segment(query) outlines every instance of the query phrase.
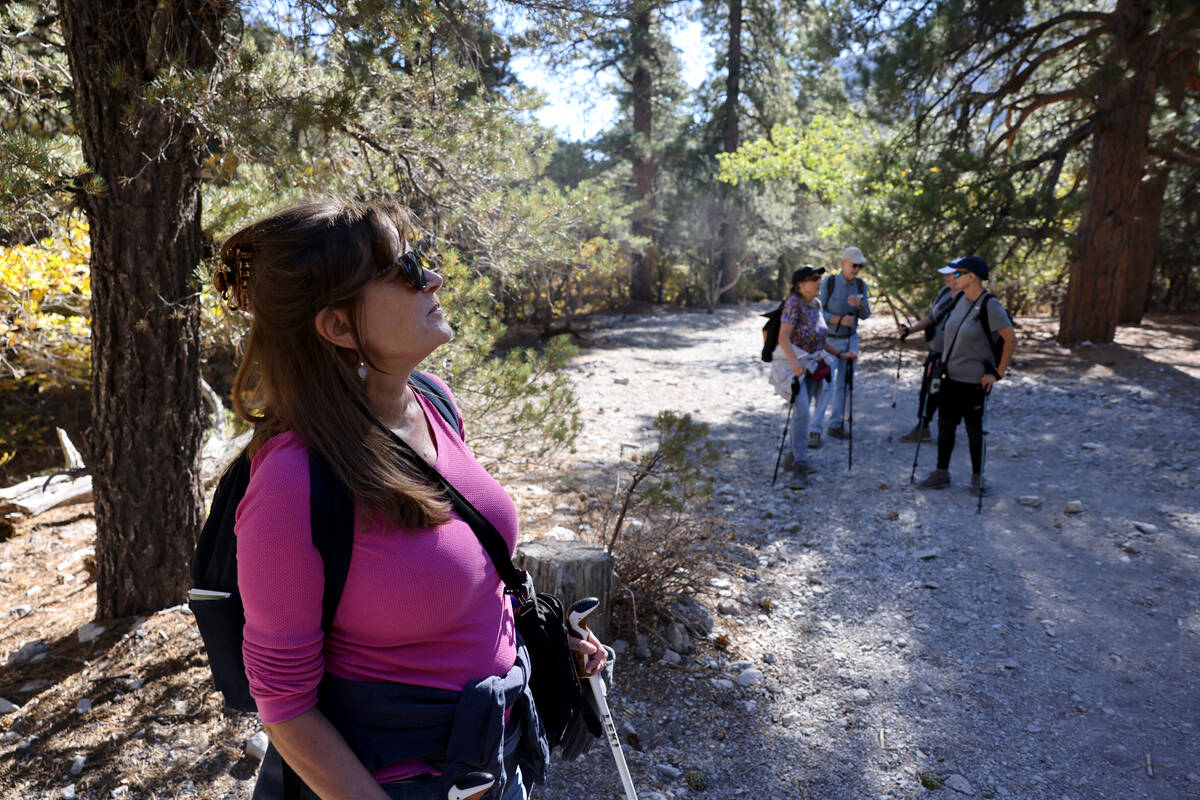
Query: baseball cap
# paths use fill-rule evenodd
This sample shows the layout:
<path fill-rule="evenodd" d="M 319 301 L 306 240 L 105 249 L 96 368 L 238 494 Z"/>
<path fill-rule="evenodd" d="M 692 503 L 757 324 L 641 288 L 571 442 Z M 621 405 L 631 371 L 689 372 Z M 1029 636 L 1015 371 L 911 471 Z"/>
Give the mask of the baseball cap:
<path fill-rule="evenodd" d="M 951 268 L 951 271 L 968 271 L 974 273 L 983 280 L 987 280 L 989 276 L 989 268 L 986 262 L 983 258 L 976 256 L 964 256 L 948 263 L 945 268 Z"/>
<path fill-rule="evenodd" d="M 806 281 L 812 278 L 824 274 L 825 270 L 822 268 L 815 268 L 809 265 L 804 265 L 794 271 L 791 282 L 793 286 L 797 283 Z"/>
<path fill-rule="evenodd" d="M 846 247 L 842 254 L 842 258 L 850 260 L 852 263 L 861 264 L 867 261 L 858 247 Z"/>

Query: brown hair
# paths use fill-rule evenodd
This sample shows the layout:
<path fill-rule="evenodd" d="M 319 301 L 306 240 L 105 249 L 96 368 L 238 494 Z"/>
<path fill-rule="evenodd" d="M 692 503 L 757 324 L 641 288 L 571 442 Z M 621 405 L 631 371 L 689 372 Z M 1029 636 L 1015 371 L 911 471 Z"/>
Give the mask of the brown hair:
<path fill-rule="evenodd" d="M 394 524 L 409 527 L 429 527 L 449 520 L 449 505 L 409 463 L 389 433 L 371 415 L 362 383 L 355 374 L 359 354 L 339 347 L 318 334 L 314 318 L 324 308 L 347 310 L 356 340 L 363 288 L 379 269 L 393 263 L 402 252 L 411 228 L 406 210 L 390 201 L 358 204 L 331 200 L 312 202 L 281 210 L 236 232 L 224 243 L 214 283 L 223 294 L 230 292 L 232 304 L 253 314 L 244 355 L 233 385 L 232 401 L 235 413 L 256 426 L 249 450 L 254 453 L 270 438 L 289 429 L 298 433 L 310 448 L 325 459 L 354 495 Z"/>

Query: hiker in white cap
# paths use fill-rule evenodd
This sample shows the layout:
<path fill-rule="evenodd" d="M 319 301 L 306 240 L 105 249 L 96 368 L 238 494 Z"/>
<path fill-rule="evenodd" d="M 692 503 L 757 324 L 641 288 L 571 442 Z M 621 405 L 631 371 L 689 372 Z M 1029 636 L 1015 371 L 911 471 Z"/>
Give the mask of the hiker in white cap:
<path fill-rule="evenodd" d="M 859 248 L 851 246 L 844 249 L 841 261 L 841 271 L 826 278 L 821 293 L 823 315 L 828 327 L 828 342 L 840 353 L 853 353 L 857 356 L 859 349 L 858 322 L 871 316 L 867 288 L 860 274 L 866 260 Z M 820 447 L 820 431 L 825 419 L 825 412 L 832 394 L 832 407 L 828 432 L 831 437 L 842 439 L 848 437 L 842 425 L 846 398 L 845 375 L 847 360 L 838 360 L 832 380 L 832 392 L 825 395 L 815 417 L 813 431 L 809 436 L 809 447 Z"/>

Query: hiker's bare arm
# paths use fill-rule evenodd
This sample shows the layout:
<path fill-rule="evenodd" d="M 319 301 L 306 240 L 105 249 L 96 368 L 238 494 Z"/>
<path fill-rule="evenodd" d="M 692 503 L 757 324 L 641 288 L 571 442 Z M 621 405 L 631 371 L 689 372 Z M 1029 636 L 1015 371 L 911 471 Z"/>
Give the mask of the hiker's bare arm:
<path fill-rule="evenodd" d="M 353 753 L 342 737 L 324 715 L 314 708 L 284 722 L 264 725 L 271 740 L 283 758 L 322 800 L 387 800 L 387 796 L 376 780 Z"/>
<path fill-rule="evenodd" d="M 783 322 L 780 328 L 778 343 L 789 362 L 794 376 L 801 376 L 803 369 L 791 345 L 790 339 L 792 331 L 795 327 L 793 323 Z"/>

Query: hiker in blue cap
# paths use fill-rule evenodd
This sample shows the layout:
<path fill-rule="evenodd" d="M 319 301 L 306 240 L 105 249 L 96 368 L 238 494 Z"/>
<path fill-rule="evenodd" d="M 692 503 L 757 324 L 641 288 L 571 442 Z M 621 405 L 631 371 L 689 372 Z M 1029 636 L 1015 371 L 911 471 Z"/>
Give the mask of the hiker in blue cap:
<path fill-rule="evenodd" d="M 1016 343 L 1011 317 L 995 296 L 986 291 L 983 284 L 990 272 L 986 260 L 977 256 L 965 256 L 949 263 L 952 289 L 960 292 L 946 321 L 944 331 L 945 342 L 939 386 L 939 415 L 937 468 L 919 484 L 922 488 L 942 489 L 952 483 L 949 469 L 958 423 L 965 420 L 972 467 L 971 489 L 978 491 L 982 486 L 983 420 L 986 394 L 1007 372 Z"/>

